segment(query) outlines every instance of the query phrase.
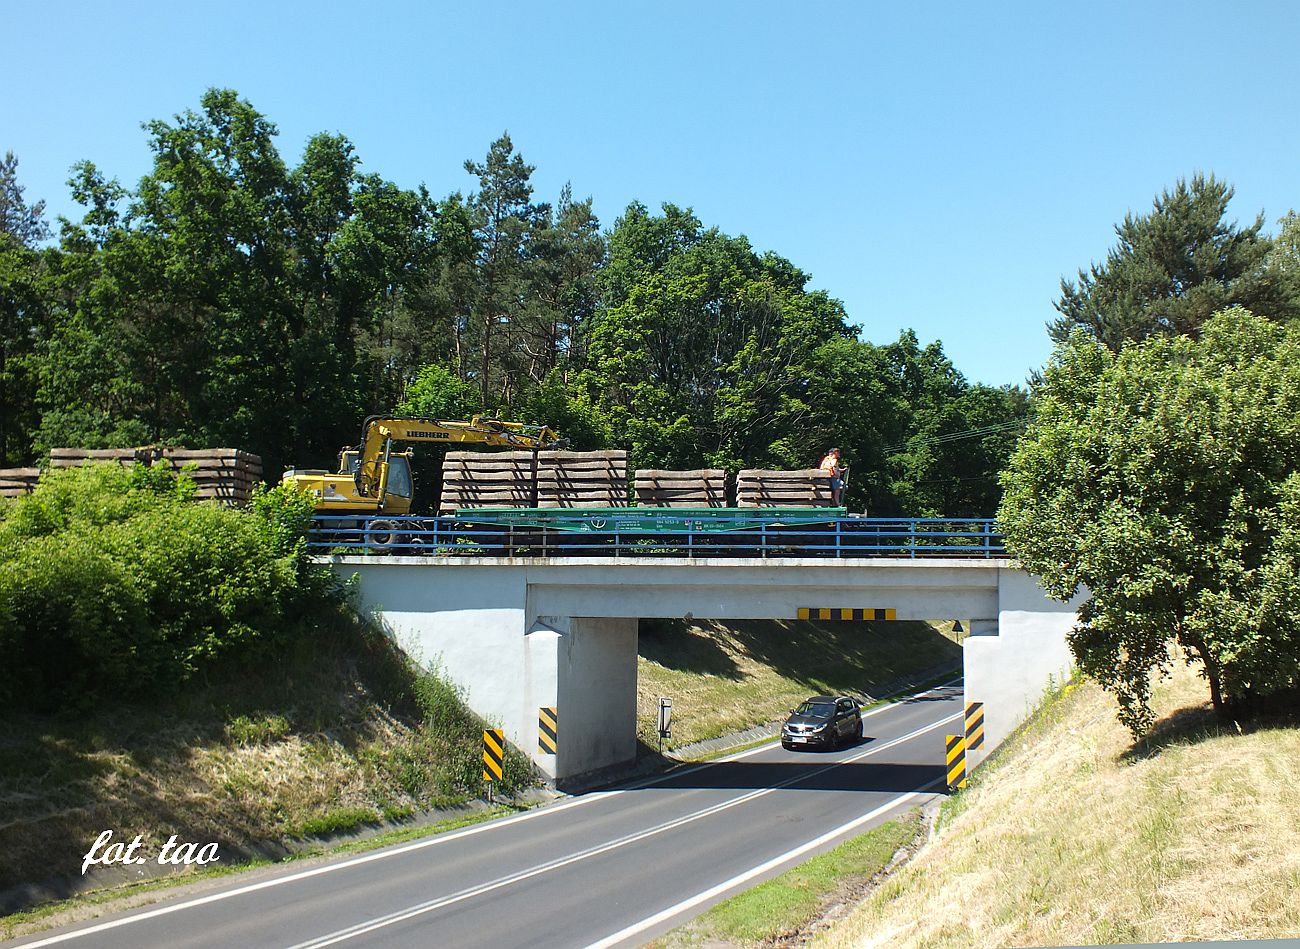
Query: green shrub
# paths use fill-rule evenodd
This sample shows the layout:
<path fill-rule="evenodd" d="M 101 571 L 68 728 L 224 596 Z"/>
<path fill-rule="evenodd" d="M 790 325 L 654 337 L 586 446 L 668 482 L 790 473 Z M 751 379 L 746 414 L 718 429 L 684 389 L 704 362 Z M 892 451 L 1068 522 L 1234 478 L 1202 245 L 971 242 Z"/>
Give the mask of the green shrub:
<path fill-rule="evenodd" d="M 194 483 L 163 468 L 99 465 L 49 473 L 32 494 L 0 512 L 0 706 L 52 709 L 165 694 L 221 661 L 250 664 L 283 645 L 340 595 L 331 574 L 306 560 L 303 536 L 311 514 L 300 498 L 278 490 L 259 493 L 250 511 L 193 502 Z"/>

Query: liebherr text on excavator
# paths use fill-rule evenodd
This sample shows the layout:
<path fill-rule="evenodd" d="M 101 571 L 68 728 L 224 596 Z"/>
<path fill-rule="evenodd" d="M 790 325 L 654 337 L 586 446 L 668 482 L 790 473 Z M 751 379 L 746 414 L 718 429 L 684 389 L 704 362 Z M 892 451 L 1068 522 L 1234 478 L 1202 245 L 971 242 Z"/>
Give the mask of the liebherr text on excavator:
<path fill-rule="evenodd" d="M 413 489 L 411 466 L 412 450 L 393 451 L 393 442 L 469 443 L 534 451 L 562 448 L 566 442 L 548 426 L 504 421 L 476 416 L 469 421 L 447 421 L 428 418 L 371 416 L 364 421 L 360 446 L 341 451 L 337 473 L 311 469 L 291 469 L 283 474 L 282 483 L 293 485 L 313 496 L 317 513 L 402 515 L 410 512 Z"/>

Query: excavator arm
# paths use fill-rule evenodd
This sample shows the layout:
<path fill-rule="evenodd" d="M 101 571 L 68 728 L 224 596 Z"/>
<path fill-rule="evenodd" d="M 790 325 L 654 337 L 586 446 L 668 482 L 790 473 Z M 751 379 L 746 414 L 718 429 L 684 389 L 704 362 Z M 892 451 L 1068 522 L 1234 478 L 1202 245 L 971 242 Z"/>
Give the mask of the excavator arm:
<path fill-rule="evenodd" d="M 359 463 L 356 474 L 357 492 L 364 497 L 382 497 L 387 468 L 388 447 L 392 441 L 460 443 L 471 443 L 536 451 L 562 447 L 565 443 L 555 431 L 546 426 L 504 421 L 476 416 L 469 421 L 448 421 L 425 418 L 371 416 L 363 424 Z"/>

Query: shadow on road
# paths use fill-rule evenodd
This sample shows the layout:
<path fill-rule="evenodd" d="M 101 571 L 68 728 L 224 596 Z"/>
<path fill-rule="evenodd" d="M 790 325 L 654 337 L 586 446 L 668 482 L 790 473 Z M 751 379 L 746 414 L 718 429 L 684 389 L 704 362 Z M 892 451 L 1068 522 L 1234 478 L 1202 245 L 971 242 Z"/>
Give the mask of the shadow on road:
<path fill-rule="evenodd" d="M 789 760 L 774 762 L 724 762 L 687 770 L 681 775 L 669 775 L 642 789 L 654 790 L 715 789 L 759 790 L 780 786 L 784 789 L 799 791 L 863 791 L 902 792 L 919 789 L 933 782 L 943 782 L 945 769 L 940 765 L 902 764 L 862 762 L 836 762 L 832 759 L 811 754 L 806 760 Z"/>

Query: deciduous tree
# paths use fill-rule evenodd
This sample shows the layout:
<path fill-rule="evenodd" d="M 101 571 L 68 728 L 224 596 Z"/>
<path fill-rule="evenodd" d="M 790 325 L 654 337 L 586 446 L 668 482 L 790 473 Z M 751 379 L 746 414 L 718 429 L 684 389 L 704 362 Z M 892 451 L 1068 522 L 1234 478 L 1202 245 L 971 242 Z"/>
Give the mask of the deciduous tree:
<path fill-rule="evenodd" d="M 1201 666 L 1215 708 L 1226 715 L 1240 715 L 1300 686 L 1300 333 L 1236 308 L 1219 314 L 1203 326 L 1200 338 L 1156 337 L 1114 353 L 1084 331 L 1075 332 L 1055 353 L 1036 394 L 1036 414 L 1002 478 L 1005 492 L 998 516 L 1011 551 L 1060 600 L 1088 591 L 1069 642 L 1082 670 L 1118 696 L 1121 720 L 1138 735 L 1151 725 L 1150 680 L 1181 654 Z"/>

